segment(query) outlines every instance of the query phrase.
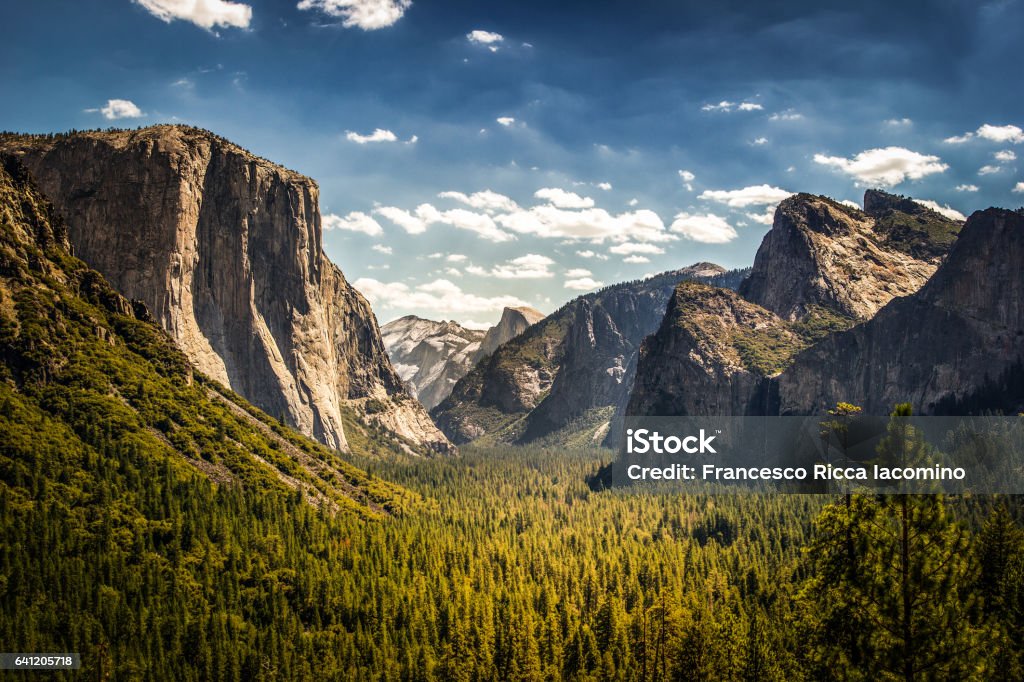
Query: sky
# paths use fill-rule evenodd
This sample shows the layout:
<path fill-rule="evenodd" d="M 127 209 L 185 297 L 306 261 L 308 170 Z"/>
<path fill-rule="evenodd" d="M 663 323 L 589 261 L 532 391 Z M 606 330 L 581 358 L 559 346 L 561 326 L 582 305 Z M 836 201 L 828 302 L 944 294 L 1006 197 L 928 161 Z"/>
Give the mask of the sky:
<path fill-rule="evenodd" d="M 0 9 L 6 37 L 0 46 L 0 129 L 34 132 L 178 122 L 204 127 L 320 183 L 325 252 L 370 300 L 381 324 L 406 313 L 482 327 L 495 323 L 505 305 L 529 305 L 548 313 L 579 294 L 610 284 L 708 260 L 729 268 L 749 266 L 778 202 L 793 192 L 810 192 L 860 204 L 865 188 L 878 187 L 924 200 L 952 215 L 1024 204 L 1024 93 L 1019 46 L 1024 42 L 1024 0 L 742 2 L 738 0 L 561 1 L 415 0 L 52 0 L 4 2 Z"/>

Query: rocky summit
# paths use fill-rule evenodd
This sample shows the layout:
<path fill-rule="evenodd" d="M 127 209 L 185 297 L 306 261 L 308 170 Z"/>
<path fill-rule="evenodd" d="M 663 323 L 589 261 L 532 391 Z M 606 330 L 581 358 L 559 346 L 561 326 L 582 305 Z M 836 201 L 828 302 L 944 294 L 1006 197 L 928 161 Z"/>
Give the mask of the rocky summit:
<path fill-rule="evenodd" d="M 628 413 L 654 415 L 733 415 L 820 414 L 841 401 L 859 405 L 870 414 L 887 414 L 897 402 L 908 402 L 921 414 L 979 413 L 985 411 L 1018 412 L 1024 405 L 1024 317 L 1024 279 L 1019 264 L 1024 256 L 1024 214 L 995 208 L 975 213 L 962 225 L 908 199 L 871 189 L 866 196 L 864 214 L 819 197 L 799 194 L 780 205 L 773 229 L 765 238 L 752 273 L 736 293 L 684 284 L 677 287 L 662 325 L 643 345 Z M 839 287 L 839 275 L 845 272 L 847 283 Z"/>
<path fill-rule="evenodd" d="M 125 296 L 142 301 L 199 370 L 330 447 L 346 448 L 343 411 L 350 408 L 367 415 L 418 449 L 447 451 L 451 444 L 433 425 L 425 411 L 407 392 L 389 361 L 370 305 L 323 252 L 317 185 L 313 180 L 260 158 L 207 131 L 183 126 L 162 125 L 133 131 L 90 132 L 45 136 L 7 135 L 0 139 L 0 149 L 16 156 L 26 166 L 67 223 L 69 239 L 76 254 L 101 273 Z"/>

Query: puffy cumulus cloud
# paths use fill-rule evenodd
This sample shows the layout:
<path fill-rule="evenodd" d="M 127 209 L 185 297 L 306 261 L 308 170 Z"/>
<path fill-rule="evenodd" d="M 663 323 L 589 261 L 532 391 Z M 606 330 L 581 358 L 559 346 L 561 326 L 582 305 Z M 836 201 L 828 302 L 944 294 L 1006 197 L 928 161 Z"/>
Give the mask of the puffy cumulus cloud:
<path fill-rule="evenodd" d="M 378 128 L 368 135 L 364 135 L 351 131 L 346 131 L 346 139 L 360 145 L 371 143 L 390 142 L 396 142 L 398 138 L 392 131 L 385 129 Z"/>
<path fill-rule="evenodd" d="M 1006 163 L 1014 161 L 1017 157 L 1014 151 L 1010 150 L 1001 150 L 994 153 L 994 158 L 998 161 L 1002 163 Z"/>
<path fill-rule="evenodd" d="M 949 168 L 939 157 L 921 154 L 902 147 L 891 146 L 863 151 L 851 158 L 829 156 L 822 154 L 815 154 L 814 161 L 819 164 L 833 167 L 854 178 L 859 182 L 887 186 L 897 185 L 908 179 L 916 180 L 932 174 L 943 172 Z"/>
<path fill-rule="evenodd" d="M 862 210 L 860 204 L 854 201 L 846 199 L 842 199 L 839 203 L 853 209 Z"/>
<path fill-rule="evenodd" d="M 576 254 L 581 257 L 587 259 L 608 260 L 609 258 L 607 255 L 601 254 L 589 249 L 585 250 L 580 250 L 576 251 Z"/>
<path fill-rule="evenodd" d="M 955 190 L 959 192 L 978 192 L 980 188 L 976 185 L 972 184 L 962 184 L 955 187 Z"/>
<path fill-rule="evenodd" d="M 761 104 L 753 102 L 745 101 L 736 103 L 724 100 L 717 103 L 710 103 L 702 106 L 701 110 L 707 112 L 715 112 L 750 111 L 758 111 L 764 108 Z"/>
<path fill-rule="evenodd" d="M 376 244 L 371 247 L 372 250 L 385 255 L 393 255 L 393 248 L 389 246 L 378 244 Z M 372 218 L 369 219 L 372 220 Z"/>
<path fill-rule="evenodd" d="M 478 276 L 487 276 L 502 279 L 544 279 L 553 277 L 554 273 L 550 270 L 550 266 L 554 265 L 555 261 L 545 256 L 537 254 L 527 254 L 497 265 L 489 270 L 476 266 L 468 266 L 465 271 Z"/>
<path fill-rule="evenodd" d="M 675 240 L 675 236 L 667 232 L 661 218 L 652 211 L 644 209 L 613 215 L 603 209 L 565 210 L 548 204 L 509 214 L 496 216 L 495 220 L 503 227 L 514 232 L 548 238 L 558 238 L 572 240 L 588 240 L 595 243 L 601 243 L 607 240 L 618 242 L 625 241 L 661 242 Z"/>
<path fill-rule="evenodd" d="M 488 190 L 482 190 L 468 195 L 464 193 L 455 191 L 440 192 L 437 197 L 452 199 L 476 209 L 483 210 L 491 214 L 498 211 L 509 212 L 518 210 L 518 205 L 510 197 Z"/>
<path fill-rule="evenodd" d="M 1015 193 L 1024 193 L 1024 182 L 1017 182 L 1013 189 L 1011 191 Z"/>
<path fill-rule="evenodd" d="M 536 198 L 545 200 L 555 207 L 565 209 L 580 209 L 593 207 L 595 203 L 594 200 L 588 197 L 582 197 L 575 193 L 558 188 L 543 188 L 536 191 L 534 195 Z"/>
<path fill-rule="evenodd" d="M 446 256 L 446 261 L 451 262 L 463 262 L 467 260 L 467 256 L 463 254 L 450 254 Z"/>
<path fill-rule="evenodd" d="M 472 31 L 466 35 L 467 40 L 472 43 L 491 46 L 495 45 L 504 41 L 504 36 L 498 33 L 479 29 Z"/>
<path fill-rule="evenodd" d="M 252 7 L 246 4 L 224 0 L 134 0 L 142 7 L 154 16 L 167 23 L 177 20 L 187 21 L 207 30 L 211 30 L 217 27 L 249 28 L 252 16 Z"/>
<path fill-rule="evenodd" d="M 513 117 L 507 116 L 504 116 L 496 118 L 496 122 L 505 127 L 509 127 L 516 123 L 516 119 Z"/>
<path fill-rule="evenodd" d="M 644 256 L 636 255 L 632 255 L 624 258 L 622 262 L 633 264 L 651 263 L 650 259 Z"/>
<path fill-rule="evenodd" d="M 462 277 L 463 275 L 461 271 L 454 267 L 448 267 L 443 270 L 444 273 L 450 276 L 457 277 Z"/>
<path fill-rule="evenodd" d="M 918 199 L 913 200 L 920 205 L 924 206 L 948 218 L 955 220 L 962 221 L 966 220 L 966 216 L 948 205 L 941 205 L 937 202 L 932 200 Z"/>
<path fill-rule="evenodd" d="M 498 228 L 491 216 L 459 208 L 442 211 L 430 204 L 424 203 L 411 212 L 395 207 L 376 207 L 373 212 L 386 218 L 400 227 L 410 234 L 423 234 L 432 224 L 443 224 L 473 232 L 482 238 L 495 242 L 513 241 L 514 236 Z"/>
<path fill-rule="evenodd" d="M 756 213 L 748 212 L 744 214 L 746 218 L 754 222 L 764 225 L 772 225 L 774 221 L 775 206 L 767 206 L 762 213 Z"/>
<path fill-rule="evenodd" d="M 369 215 L 365 213 L 356 211 L 358 212 L 352 212 L 343 217 L 333 214 L 324 215 L 322 219 L 322 226 L 324 230 L 342 230 L 363 233 L 372 236 L 378 236 L 383 234 L 383 230 L 379 223 Z"/>
<path fill-rule="evenodd" d="M 714 201 L 735 208 L 742 208 L 760 205 L 774 205 L 787 198 L 794 193 L 769 185 L 763 184 L 755 186 L 750 186 L 735 190 L 706 190 L 699 195 L 699 199 Z"/>
<path fill-rule="evenodd" d="M 978 175 L 987 175 L 999 173 L 1003 170 L 1002 166 L 996 165 L 986 165 L 979 168 Z"/>
<path fill-rule="evenodd" d="M 685 188 L 689 191 L 693 191 L 693 187 L 692 183 L 695 179 L 695 174 L 688 170 L 679 170 L 678 174 Z"/>
<path fill-rule="evenodd" d="M 93 113 L 100 112 L 107 120 L 113 120 L 125 118 L 137 118 L 145 115 L 138 106 L 129 100 L 119 99 L 109 99 L 104 107 L 96 108 L 88 108 L 84 110 L 87 113 Z"/>
<path fill-rule="evenodd" d="M 463 291 L 459 286 L 447 279 L 438 279 L 431 282 L 410 286 L 403 282 L 383 282 L 370 278 L 359 278 L 352 284 L 369 299 L 374 306 L 384 309 L 395 308 L 422 310 L 425 315 L 429 313 L 447 315 L 456 314 L 490 314 L 499 315 L 504 308 L 529 305 L 524 301 L 511 295 L 484 297 Z"/>
<path fill-rule="evenodd" d="M 683 212 L 676 215 L 670 229 L 674 232 L 680 234 L 687 239 L 708 244 L 723 244 L 731 241 L 738 236 L 734 228 L 722 217 L 712 214 L 690 214 Z"/>
<path fill-rule="evenodd" d="M 611 183 L 609 182 L 599 182 L 597 185 L 598 188 L 603 190 L 605 191 L 609 191 L 613 188 Z"/>
<path fill-rule="evenodd" d="M 973 132 L 967 132 L 962 135 L 950 137 L 943 140 L 948 144 L 962 144 L 967 142 L 974 138 L 978 138 L 1000 143 L 1009 143 L 1018 144 L 1024 141 L 1024 130 L 1017 126 L 1013 125 L 1009 125 L 997 126 L 989 124 L 984 124 Z"/>
<path fill-rule="evenodd" d="M 328 16 L 342 19 L 342 25 L 347 28 L 356 27 L 366 31 L 382 29 L 392 25 L 402 18 L 405 12 L 412 4 L 411 0 L 301 0 L 296 7 L 301 10 L 317 10 Z"/>
<path fill-rule="evenodd" d="M 577 278 L 593 276 L 590 270 L 583 268 L 574 268 L 566 271 L 565 276 L 569 278 Z"/>
<path fill-rule="evenodd" d="M 660 255 L 665 253 L 664 249 L 654 244 L 648 243 L 623 242 L 610 248 L 608 252 L 619 255 L 646 254 Z"/>
<path fill-rule="evenodd" d="M 580 291 L 591 291 L 603 287 L 604 283 L 596 280 L 591 277 L 582 277 L 580 278 L 574 278 L 565 280 L 564 287 L 571 290 Z"/>
<path fill-rule="evenodd" d="M 768 143 L 768 139 L 765 137 L 759 137 L 751 141 L 752 146 L 762 146 Z"/>

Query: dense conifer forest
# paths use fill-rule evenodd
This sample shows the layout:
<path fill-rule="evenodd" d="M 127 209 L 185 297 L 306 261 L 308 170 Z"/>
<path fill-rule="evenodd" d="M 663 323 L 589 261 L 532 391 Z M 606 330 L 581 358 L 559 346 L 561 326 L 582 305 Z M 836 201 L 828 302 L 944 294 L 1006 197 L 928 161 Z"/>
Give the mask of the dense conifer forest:
<path fill-rule="evenodd" d="M 580 680 L 1021 679 L 1024 623 L 1024 546 L 1016 500 L 929 497 L 700 496 L 592 490 L 586 483 L 611 457 L 608 451 L 467 447 L 454 458 L 409 458 L 370 424 L 350 417 L 353 451 L 346 459 L 299 436 L 197 373 L 137 305 L 122 298 L 64 248 L 62 228 L 14 161 L 7 160 L 0 175 L 0 647 L 9 652 L 80 652 L 84 669 L 53 674 L 54 679 L 292 680 Z M 910 453 L 923 447 L 913 434 L 893 432 L 887 445 Z"/>

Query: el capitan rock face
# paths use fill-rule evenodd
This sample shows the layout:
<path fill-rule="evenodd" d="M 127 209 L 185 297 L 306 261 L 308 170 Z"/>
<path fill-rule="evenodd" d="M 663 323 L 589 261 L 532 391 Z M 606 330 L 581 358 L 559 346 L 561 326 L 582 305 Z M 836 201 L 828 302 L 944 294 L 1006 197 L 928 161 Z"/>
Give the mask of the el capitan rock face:
<path fill-rule="evenodd" d="M 451 447 L 420 406 L 409 397 L 388 359 L 370 306 L 322 251 L 317 186 L 313 180 L 257 157 L 218 136 L 199 129 L 164 125 L 133 131 L 89 132 L 55 136 L 6 136 L 0 140 L 0 149 L 18 156 L 66 220 L 75 253 L 100 272 L 124 295 L 141 300 L 201 371 L 233 389 L 272 415 L 279 415 L 304 432 L 333 447 L 346 448 L 341 412 L 348 407 L 364 412 L 372 400 L 373 418 L 409 441 L 440 451 Z"/>

